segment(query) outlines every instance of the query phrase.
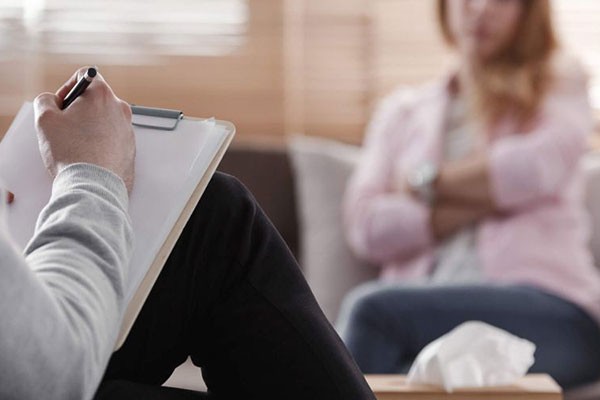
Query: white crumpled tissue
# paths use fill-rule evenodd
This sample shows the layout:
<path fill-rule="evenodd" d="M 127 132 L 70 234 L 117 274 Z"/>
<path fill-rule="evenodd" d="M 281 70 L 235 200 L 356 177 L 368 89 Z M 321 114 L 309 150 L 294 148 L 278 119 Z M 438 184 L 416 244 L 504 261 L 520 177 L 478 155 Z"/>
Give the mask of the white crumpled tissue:
<path fill-rule="evenodd" d="M 509 385 L 525 375 L 534 362 L 535 345 L 529 341 L 513 335 L 503 330 L 479 321 L 469 321 L 458 326 L 451 331 L 427 345 L 418 355 L 409 372 L 407 380 L 408 384 L 424 384 L 442 386 L 448 393 L 459 388 Z"/>

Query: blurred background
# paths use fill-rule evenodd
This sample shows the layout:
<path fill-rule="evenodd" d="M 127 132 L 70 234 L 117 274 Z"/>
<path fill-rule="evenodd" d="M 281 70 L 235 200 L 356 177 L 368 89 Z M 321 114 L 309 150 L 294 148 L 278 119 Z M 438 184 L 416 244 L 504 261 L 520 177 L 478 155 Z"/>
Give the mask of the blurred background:
<path fill-rule="evenodd" d="M 451 59 L 435 26 L 434 0 L 86 0 L 2 0 L 0 6 L 0 132 L 4 133 L 23 101 L 33 99 L 40 91 L 54 91 L 80 65 L 98 65 L 119 96 L 131 103 L 180 109 L 192 116 L 212 116 L 233 121 L 238 127 L 238 140 L 280 140 L 293 133 L 328 137 L 351 143 L 359 143 L 374 103 L 396 85 L 420 83 L 436 76 Z M 596 110 L 600 108 L 600 3 L 596 0 L 554 0 L 555 18 L 563 42 L 583 59 L 592 76 L 591 93 Z"/>

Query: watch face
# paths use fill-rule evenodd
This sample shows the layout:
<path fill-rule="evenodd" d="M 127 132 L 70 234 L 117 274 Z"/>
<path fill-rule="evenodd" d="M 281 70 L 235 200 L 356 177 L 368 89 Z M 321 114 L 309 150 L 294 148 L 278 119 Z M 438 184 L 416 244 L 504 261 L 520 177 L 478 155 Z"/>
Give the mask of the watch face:
<path fill-rule="evenodd" d="M 409 182 L 412 186 L 419 187 L 431 184 L 436 177 L 437 171 L 436 167 L 431 163 L 424 163 L 415 170 L 409 177 Z"/>
<path fill-rule="evenodd" d="M 433 184 L 437 177 L 438 171 L 436 166 L 432 163 L 424 163 L 409 176 L 408 182 L 412 189 L 417 195 L 421 201 L 428 205 L 432 205 L 435 201 L 435 189 Z"/>
<path fill-rule="evenodd" d="M 422 184 L 422 178 L 421 174 L 418 169 L 410 173 L 407 178 L 409 184 L 413 189 L 415 188 L 419 188 Z"/>
<path fill-rule="evenodd" d="M 422 169 L 421 174 L 422 172 L 423 178 L 427 183 L 431 183 L 435 177 L 437 173 L 437 169 L 434 164 L 430 163 L 426 163 L 421 167 Z"/>

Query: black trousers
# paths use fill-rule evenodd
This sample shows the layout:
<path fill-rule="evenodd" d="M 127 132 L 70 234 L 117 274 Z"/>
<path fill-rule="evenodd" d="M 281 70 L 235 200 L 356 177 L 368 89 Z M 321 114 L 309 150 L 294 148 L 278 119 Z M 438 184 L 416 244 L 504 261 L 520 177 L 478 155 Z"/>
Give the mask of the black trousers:
<path fill-rule="evenodd" d="M 319 308 L 294 259 L 284 242 L 251 195 L 235 178 L 217 172 L 211 181 L 170 256 L 122 348 L 113 355 L 97 394 L 96 399 L 333 399 L 375 399 L 356 365 L 336 333 Z M 205 394 L 161 387 L 171 374 L 189 356 L 201 369 L 209 391 Z"/>

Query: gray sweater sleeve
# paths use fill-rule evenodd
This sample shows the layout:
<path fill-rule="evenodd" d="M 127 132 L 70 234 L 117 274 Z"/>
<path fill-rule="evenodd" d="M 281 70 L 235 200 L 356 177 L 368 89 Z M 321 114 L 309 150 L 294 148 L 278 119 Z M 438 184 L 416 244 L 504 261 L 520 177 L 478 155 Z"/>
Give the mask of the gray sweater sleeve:
<path fill-rule="evenodd" d="M 88 164 L 76 164 L 63 169 L 54 181 L 52 196 L 48 204 L 40 214 L 34 234 L 23 255 L 16 251 L 4 233 L 0 234 L 0 313 L 2 320 L 0 331 L 0 399 L 88 399 L 92 398 L 104 372 L 115 343 L 123 313 L 126 282 L 132 248 L 132 228 L 127 212 L 128 196 L 122 180 L 107 170 Z"/>

